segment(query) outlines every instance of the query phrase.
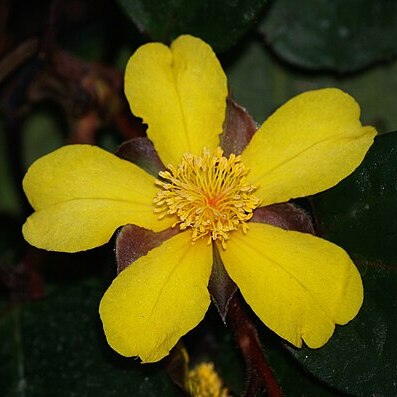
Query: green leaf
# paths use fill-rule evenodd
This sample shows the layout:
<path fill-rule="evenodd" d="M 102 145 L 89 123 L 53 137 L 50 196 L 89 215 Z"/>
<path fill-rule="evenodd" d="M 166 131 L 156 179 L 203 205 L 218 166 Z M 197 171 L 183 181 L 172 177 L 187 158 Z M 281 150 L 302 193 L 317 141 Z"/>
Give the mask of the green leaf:
<path fill-rule="evenodd" d="M 214 362 L 215 367 L 225 384 L 235 397 L 243 394 L 247 378 L 245 365 L 237 343 L 233 334 L 231 326 L 223 326 L 218 314 L 214 309 L 210 309 L 203 323 L 190 333 L 190 337 L 194 337 L 195 346 L 199 356 L 197 362 L 206 361 Z M 295 397 L 299 396 L 312 397 L 334 397 L 342 394 L 330 389 L 303 370 L 290 355 L 280 344 L 279 338 L 265 328 L 259 319 L 256 323 L 267 358 L 285 397 Z M 263 392 L 260 396 L 266 396 Z M 194 349 L 187 349 L 193 352 Z"/>
<path fill-rule="evenodd" d="M 387 397 L 397 395 L 396 369 L 397 365 L 396 339 L 397 335 L 397 272 L 391 272 L 375 263 L 369 263 L 363 271 L 363 279 L 365 294 L 364 304 L 359 314 L 352 322 L 345 326 L 338 326 L 330 341 L 323 347 L 317 350 L 312 350 L 306 347 L 299 350 L 290 348 L 290 350 L 304 368 L 327 384 L 356 396 L 368 396 Z"/>
<path fill-rule="evenodd" d="M 0 389 L 4 397 L 36 397 L 105 396 L 176 396 L 173 386 L 159 365 L 141 365 L 132 358 L 124 358 L 111 351 L 105 340 L 97 312 L 97 308 L 101 295 L 100 289 L 95 285 L 88 284 L 77 286 L 65 285 L 52 290 L 45 300 L 27 304 L 14 310 L 0 321 Z"/>
<path fill-rule="evenodd" d="M 343 0 L 327 0 L 317 1 L 314 5 L 312 0 L 295 1 L 291 0 L 276 0 L 272 7 L 261 25 L 260 30 L 265 36 L 266 41 L 281 58 L 295 65 L 310 69 L 329 69 L 341 72 L 349 72 L 361 69 L 375 62 L 393 59 L 396 54 L 395 38 L 397 34 L 397 2 L 391 1 L 352 0 L 347 2 Z"/>
<path fill-rule="evenodd" d="M 20 204 L 15 187 L 13 183 L 12 176 L 10 161 L 9 157 L 11 156 L 11 150 L 7 148 L 4 127 L 3 123 L 0 123 L 0 212 L 6 212 L 10 214 L 17 214 L 20 210 Z"/>
<path fill-rule="evenodd" d="M 328 387 L 323 383 L 307 372 L 293 360 L 291 360 L 291 355 L 284 349 L 280 346 L 279 342 L 275 336 L 271 336 L 269 332 L 263 339 L 266 352 L 269 362 L 275 374 L 277 380 L 281 386 L 285 397 L 294 397 L 298 396 L 313 397 L 329 397 L 344 396 L 345 394 L 340 393 L 335 390 Z"/>
<path fill-rule="evenodd" d="M 323 236 L 346 249 L 355 260 L 363 278 L 365 297 L 363 306 L 357 317 L 348 325 L 337 328 L 333 337 L 323 348 L 316 350 L 305 348 L 299 350 L 291 349 L 292 353 L 307 370 L 330 385 L 355 395 L 364 395 L 389 396 L 397 394 L 396 370 L 397 366 L 397 352 L 394 344 L 397 338 L 397 254 L 395 247 L 397 231 L 397 224 L 395 220 L 397 213 L 397 133 L 390 133 L 376 138 L 364 161 L 356 171 L 334 188 L 312 197 L 314 212 Z"/>
<path fill-rule="evenodd" d="M 244 106 L 257 122 L 263 122 L 276 108 L 295 95 L 304 91 L 326 87 L 338 87 L 354 96 L 360 105 L 362 112 L 362 123 L 376 126 L 379 132 L 386 132 L 394 129 L 397 124 L 397 97 L 396 93 L 397 87 L 397 62 L 377 66 L 359 74 L 342 77 L 338 77 L 328 74 L 311 74 L 292 69 L 274 59 L 264 44 L 259 40 L 250 40 L 240 48 L 239 57 L 233 60 L 226 68 L 229 83 L 235 99 L 240 105 Z"/>
<path fill-rule="evenodd" d="M 314 196 L 312 200 L 315 213 L 321 234 L 344 248 L 353 256 L 383 263 L 397 267 L 397 252 L 396 248 L 397 228 L 397 183 L 397 132 L 377 136 L 365 159 L 355 172 L 332 189 Z"/>
<path fill-rule="evenodd" d="M 63 143 L 61 127 L 60 123 L 56 116 L 51 112 L 40 108 L 34 112 L 31 113 L 24 123 L 22 132 L 23 136 L 23 157 L 25 161 L 25 168 L 27 168 L 38 158 L 60 147 Z"/>
<path fill-rule="evenodd" d="M 225 50 L 237 42 L 241 37 L 256 21 L 258 14 L 263 8 L 267 0 L 236 0 L 232 1 L 212 0 L 192 0 L 188 2 L 181 0 L 168 0 L 159 2 L 155 0 L 118 0 L 120 4 L 128 15 L 135 23 L 141 31 L 145 32 L 154 40 L 169 42 L 181 34 L 188 33 L 199 37 L 206 41 L 217 51 Z"/>

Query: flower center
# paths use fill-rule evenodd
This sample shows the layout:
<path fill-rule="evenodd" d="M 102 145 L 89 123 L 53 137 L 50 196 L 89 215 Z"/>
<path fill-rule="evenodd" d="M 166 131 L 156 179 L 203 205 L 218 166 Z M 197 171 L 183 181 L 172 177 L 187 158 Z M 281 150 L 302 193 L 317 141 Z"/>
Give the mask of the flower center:
<path fill-rule="evenodd" d="M 185 153 L 180 164 L 176 167 L 170 165 L 167 170 L 158 173 L 163 180 L 157 180 L 156 184 L 163 188 L 155 195 L 154 202 L 157 207 L 155 211 L 161 213 L 160 218 L 168 215 L 176 215 L 179 219 L 173 226 L 179 224 L 181 231 L 192 227 L 192 242 L 196 241 L 201 238 L 208 235 L 208 242 L 219 239 L 222 245 L 226 249 L 226 241 L 230 236 L 230 232 L 241 228 L 244 233 L 249 229 L 246 222 L 250 220 L 253 214 L 253 210 L 259 206 L 260 200 L 252 194 L 257 187 L 246 183 L 246 177 L 249 171 L 241 162 L 241 157 L 231 154 L 228 158 L 224 157 L 222 149 L 218 147 L 213 153 L 205 148 L 202 156 L 197 156 L 190 153 Z"/>

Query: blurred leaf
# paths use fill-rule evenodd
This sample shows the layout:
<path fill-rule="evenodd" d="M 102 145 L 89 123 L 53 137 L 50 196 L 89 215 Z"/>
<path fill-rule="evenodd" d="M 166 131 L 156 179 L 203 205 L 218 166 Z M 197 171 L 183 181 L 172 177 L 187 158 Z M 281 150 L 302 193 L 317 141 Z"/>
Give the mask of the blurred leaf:
<path fill-rule="evenodd" d="M 2 122 L 0 125 L 0 212 L 6 212 L 10 214 L 17 214 L 20 210 L 20 205 L 14 185 L 13 185 L 10 160 L 9 158 L 10 152 L 7 146 L 4 134 L 5 134 Z"/>
<path fill-rule="evenodd" d="M 397 34 L 397 2 L 391 1 L 351 0 L 347 2 L 343 0 L 326 0 L 316 1 L 306 0 L 297 2 L 292 0 L 276 0 L 259 29 L 265 34 L 266 40 L 280 57 L 297 66 L 312 69 L 328 69 L 343 72 L 349 72 L 361 69 L 377 61 L 391 60 L 396 54 L 395 38 Z"/>
<path fill-rule="evenodd" d="M 256 21 L 257 16 L 266 4 L 267 0 L 230 0 L 226 1 L 218 0 L 192 0 L 188 2 L 181 0 L 168 0 L 159 2 L 155 0 L 117 0 L 129 16 L 133 20 L 140 30 L 146 32 L 153 40 L 157 40 L 167 43 L 174 39 L 181 34 L 189 33 L 199 37 L 206 41 L 217 51 L 222 51 L 230 47 L 238 41 L 241 37 Z"/>
<path fill-rule="evenodd" d="M 397 72 L 397 61 L 391 64 L 378 66 L 356 75 L 351 75 L 337 78 L 329 74 L 310 74 L 291 69 L 274 59 L 263 43 L 251 40 L 239 49 L 239 56 L 226 67 L 227 76 L 235 99 L 240 105 L 244 106 L 257 122 L 263 122 L 276 108 L 295 95 L 305 91 L 325 87 L 339 87 L 354 96 L 360 105 L 362 112 L 362 123 L 374 125 L 378 128 L 379 132 L 385 132 L 396 128 L 397 122 Z"/>
<path fill-rule="evenodd" d="M 344 248 L 353 256 L 390 265 L 397 271 L 397 252 L 396 248 L 397 230 L 397 171 L 397 133 L 376 136 L 375 142 L 367 154 L 363 162 L 353 174 L 341 182 L 334 188 L 314 196 L 312 201 L 320 232 L 324 237 L 333 241 Z"/>
<path fill-rule="evenodd" d="M 42 110 L 38 110 L 30 115 L 26 120 L 23 126 L 23 152 L 26 168 L 32 164 L 36 159 L 60 147 L 63 143 L 60 121 L 51 112 Z"/>
<path fill-rule="evenodd" d="M 0 389 L 4 397 L 101 396 L 176 396 L 175 391 L 170 381 L 159 365 L 141 365 L 132 358 L 124 358 L 111 351 L 104 338 L 97 310 L 101 292 L 96 285 L 65 286 L 53 290 L 45 300 L 25 305 L 14 310 L 0 321 Z"/>

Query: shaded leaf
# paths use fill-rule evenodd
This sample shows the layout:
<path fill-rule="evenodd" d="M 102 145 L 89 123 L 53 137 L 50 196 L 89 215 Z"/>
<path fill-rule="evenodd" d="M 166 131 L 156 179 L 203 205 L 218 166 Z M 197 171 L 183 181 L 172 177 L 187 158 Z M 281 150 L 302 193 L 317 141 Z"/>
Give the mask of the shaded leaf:
<path fill-rule="evenodd" d="M 93 396 L 176 396 L 172 385 L 160 366 L 142 366 L 132 359 L 119 356 L 107 346 L 98 318 L 97 308 L 101 294 L 99 287 L 91 285 L 69 287 L 67 286 L 53 290 L 48 296 L 46 300 L 26 305 L 14 310 L 0 321 L 0 389 L 4 397 L 12 397 Z"/>
<path fill-rule="evenodd" d="M 212 361 L 225 384 L 233 394 L 233 396 L 240 396 L 244 391 L 247 378 L 244 366 L 244 361 L 230 326 L 226 327 L 220 327 L 218 313 L 214 310 L 209 310 L 204 321 L 184 339 L 195 336 L 195 345 L 199 355 L 199 361 Z M 275 335 L 270 331 L 266 330 L 258 319 L 256 322 L 262 343 L 271 366 L 280 385 L 285 397 L 295 397 L 299 396 L 312 397 L 329 397 L 342 396 L 343 394 L 329 389 L 303 370 L 281 345 L 279 337 Z M 263 392 L 260 396 L 266 396 Z"/>
<path fill-rule="evenodd" d="M 0 212 L 6 212 L 10 214 L 17 214 L 20 210 L 20 204 L 16 189 L 12 179 L 14 175 L 12 171 L 12 167 L 10 159 L 12 152 L 8 146 L 6 142 L 5 136 L 5 132 L 3 126 L 3 122 L 0 125 Z"/>
<path fill-rule="evenodd" d="M 352 0 L 348 2 L 341 0 L 325 0 L 317 1 L 314 7 L 312 1 L 308 0 L 297 2 L 290 0 L 279 0 L 274 2 L 259 30 L 265 34 L 265 39 L 281 58 L 298 66 L 311 69 L 329 69 L 344 72 L 349 72 L 361 69 L 375 62 L 393 59 L 396 54 L 395 37 L 397 33 L 397 3 L 393 1 L 376 2 L 368 0 Z"/>
<path fill-rule="evenodd" d="M 397 335 L 397 254 L 395 248 L 395 239 L 397 228 L 394 218 L 397 214 L 397 186 L 396 182 L 397 160 L 397 133 L 377 136 L 364 161 L 354 173 L 335 187 L 313 197 L 312 202 L 320 230 L 325 237 L 346 249 L 355 258 L 363 279 L 365 295 L 364 303 L 357 317 L 346 326 L 337 327 L 335 334 L 325 346 L 317 350 L 305 348 L 298 350 L 291 348 L 291 352 L 308 371 L 325 382 L 343 391 L 360 396 L 376 395 L 382 397 L 397 395 L 396 369 L 397 365 L 397 353 L 395 346 Z"/>
<path fill-rule="evenodd" d="M 397 272 L 389 272 L 384 268 L 375 263 L 367 265 L 363 275 L 365 298 L 363 306 L 357 317 L 348 325 L 337 328 L 333 336 L 325 346 L 317 350 L 312 350 L 306 347 L 299 350 L 290 348 L 291 352 L 306 369 L 322 381 L 339 389 L 357 396 L 366 396 L 375 395 L 379 397 L 393 396 L 397 394 L 396 370 L 397 366 L 397 353 L 395 347 L 397 335 Z"/>
<path fill-rule="evenodd" d="M 181 34 L 189 33 L 199 37 L 206 41 L 217 51 L 222 51 L 235 44 L 246 31 L 254 24 L 259 13 L 266 4 L 266 0 L 240 0 L 232 1 L 212 0 L 192 0 L 188 2 L 180 0 L 168 0 L 160 2 L 153 0 L 118 0 L 120 4 L 127 14 L 135 23 L 140 30 L 148 34 L 152 39 L 168 43 Z"/>
<path fill-rule="evenodd" d="M 27 168 L 37 159 L 62 146 L 63 140 L 61 127 L 59 121 L 51 111 L 40 110 L 30 114 L 24 123 L 23 128 L 23 157 L 25 161 L 25 168 Z"/>
<path fill-rule="evenodd" d="M 309 90 L 327 87 L 337 87 L 353 95 L 360 105 L 362 112 L 362 123 L 376 126 L 379 132 L 385 132 L 394 129 L 397 124 L 397 94 L 397 62 L 379 65 L 357 75 L 335 76 L 328 74 L 311 74 L 289 68 L 284 64 L 276 61 L 264 44 L 259 41 L 252 40 L 240 48 L 239 56 L 226 69 L 229 83 L 233 90 L 234 97 L 238 103 L 245 107 L 257 122 L 263 122 L 274 110 L 296 94 Z"/>
<path fill-rule="evenodd" d="M 326 238 L 331 240 L 345 248 L 351 255 L 390 264 L 395 267 L 397 266 L 397 252 L 396 248 L 397 226 L 395 219 L 397 219 L 397 133 L 391 133 L 375 137 L 375 141 L 362 163 L 355 172 L 332 189 L 314 196 L 312 202 L 317 220 L 320 233 Z"/>
<path fill-rule="evenodd" d="M 189 358 L 188 353 L 186 349 L 181 340 L 177 344 L 171 351 L 169 355 L 165 360 L 165 368 L 168 375 L 173 382 L 177 386 L 182 390 L 186 390 L 186 381 L 188 374 L 189 368 L 188 366 L 189 362 Z"/>

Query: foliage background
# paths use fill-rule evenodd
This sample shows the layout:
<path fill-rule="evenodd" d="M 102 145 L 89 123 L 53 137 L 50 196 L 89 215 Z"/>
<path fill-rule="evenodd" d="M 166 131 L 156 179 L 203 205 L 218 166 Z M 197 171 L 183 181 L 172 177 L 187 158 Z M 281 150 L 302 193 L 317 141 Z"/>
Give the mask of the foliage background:
<path fill-rule="evenodd" d="M 364 307 L 357 318 L 347 326 L 338 328 L 330 343 L 316 351 L 291 349 L 281 344 L 277 338 L 258 324 L 266 353 L 286 396 L 397 396 L 397 252 L 396 247 L 397 181 L 397 136 L 392 132 L 397 127 L 397 65 L 396 61 L 397 3 L 391 0 L 305 0 L 298 2 L 290 0 L 165 0 L 160 2 L 152 0 L 69 0 L 37 0 L 33 2 L 4 0 L 0 4 L 0 104 L 0 395 L 5 396 L 179 396 L 182 392 L 169 378 L 165 369 L 179 360 L 177 353 L 171 362 L 142 366 L 134 360 L 117 356 L 106 344 L 97 313 L 98 300 L 115 274 L 114 242 L 93 251 L 72 255 L 38 251 L 22 241 L 20 228 L 30 209 L 21 189 L 21 180 L 27 168 L 35 159 L 66 143 L 95 143 L 113 152 L 122 141 L 144 135 L 144 127 L 130 114 L 122 92 L 123 72 L 127 59 L 139 45 L 151 40 L 169 42 L 181 33 L 190 33 L 202 37 L 214 47 L 228 76 L 230 88 L 235 98 L 260 123 L 280 105 L 298 92 L 334 85 L 352 94 L 361 105 L 363 123 L 376 126 L 380 134 L 360 169 L 336 187 L 301 204 L 311 209 L 319 234 L 341 245 L 352 255 L 362 275 L 366 294 Z M 192 363 L 205 359 L 212 360 L 229 388 L 237 395 L 243 392 L 245 376 L 243 362 L 231 332 L 211 310 L 201 325 L 184 339 Z"/>

